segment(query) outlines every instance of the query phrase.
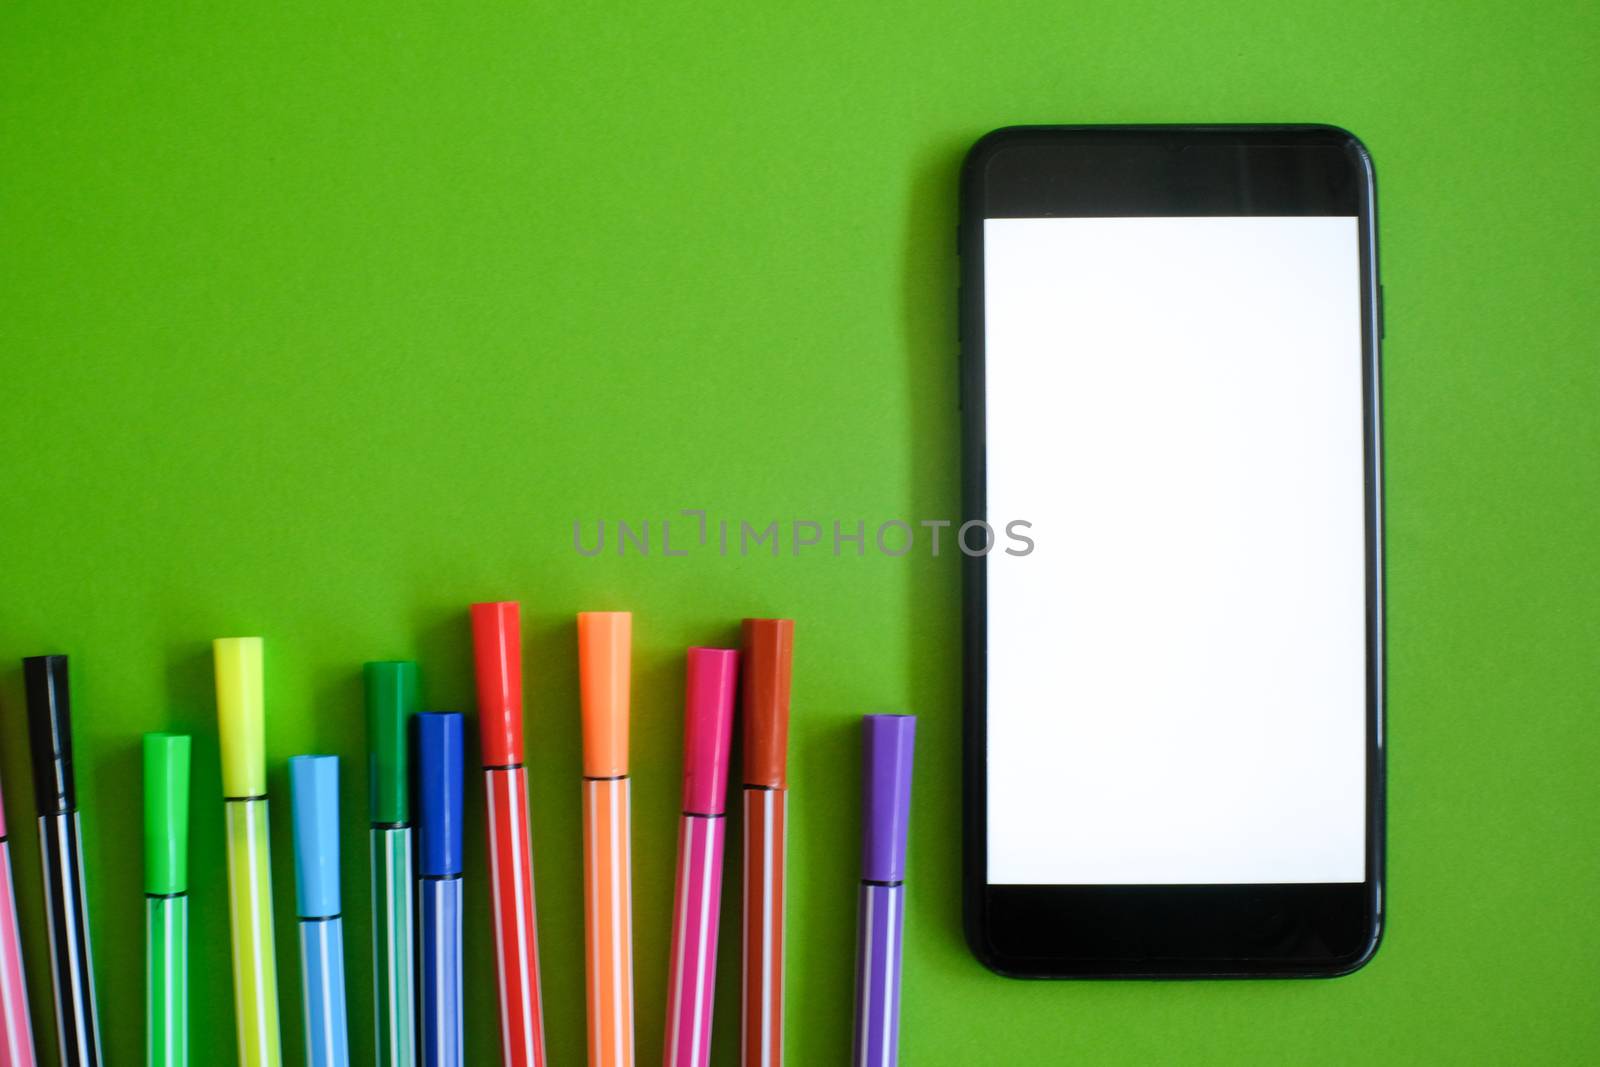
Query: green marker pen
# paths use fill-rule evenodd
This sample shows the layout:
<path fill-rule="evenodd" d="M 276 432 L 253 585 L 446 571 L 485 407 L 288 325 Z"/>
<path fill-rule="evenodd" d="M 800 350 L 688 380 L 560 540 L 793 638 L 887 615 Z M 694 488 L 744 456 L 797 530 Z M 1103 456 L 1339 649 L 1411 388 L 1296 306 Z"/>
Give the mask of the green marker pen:
<path fill-rule="evenodd" d="M 145 823 L 145 877 L 147 944 L 146 992 L 147 1008 L 147 1067 L 188 1067 L 188 915 L 187 870 L 191 738 L 187 735 L 148 732 L 143 739 Z"/>
<path fill-rule="evenodd" d="M 417 663 L 409 661 L 384 661 L 365 664 L 369 760 L 375 1043 L 375 1067 L 416 1067 L 416 1022 L 415 1005 L 413 831 L 409 808 L 409 725 L 420 704 Z"/>

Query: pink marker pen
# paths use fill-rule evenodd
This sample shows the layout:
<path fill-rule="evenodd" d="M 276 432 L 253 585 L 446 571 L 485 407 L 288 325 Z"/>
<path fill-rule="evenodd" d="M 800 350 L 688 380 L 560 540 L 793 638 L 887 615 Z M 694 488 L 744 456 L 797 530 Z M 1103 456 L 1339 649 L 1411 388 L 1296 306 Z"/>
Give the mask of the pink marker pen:
<path fill-rule="evenodd" d="M 0 1067 L 35 1067 L 36 1061 L 22 961 L 20 934 L 3 802 L 0 802 Z"/>
<path fill-rule="evenodd" d="M 725 649 L 690 648 L 687 665 L 683 808 L 680 821 L 673 929 L 669 965 L 668 1006 L 664 1067 L 708 1067 L 710 1050 L 729 759 L 739 653 Z"/>

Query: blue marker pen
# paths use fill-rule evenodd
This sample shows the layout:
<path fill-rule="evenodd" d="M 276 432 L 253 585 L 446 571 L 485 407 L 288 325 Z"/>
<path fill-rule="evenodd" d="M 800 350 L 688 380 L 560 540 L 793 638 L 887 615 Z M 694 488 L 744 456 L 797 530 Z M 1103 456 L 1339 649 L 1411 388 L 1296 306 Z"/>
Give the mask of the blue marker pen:
<path fill-rule="evenodd" d="M 421 854 L 419 888 L 420 984 L 420 1040 L 418 1060 L 420 1067 L 460 1067 L 464 1062 L 462 1019 L 461 897 L 463 786 L 463 716 L 458 713 L 423 713 L 417 716 L 421 822 Z"/>
<path fill-rule="evenodd" d="M 307 1067 L 349 1067 L 339 864 L 339 759 L 331 755 L 302 755 L 289 759 L 298 915 L 301 945 Z"/>

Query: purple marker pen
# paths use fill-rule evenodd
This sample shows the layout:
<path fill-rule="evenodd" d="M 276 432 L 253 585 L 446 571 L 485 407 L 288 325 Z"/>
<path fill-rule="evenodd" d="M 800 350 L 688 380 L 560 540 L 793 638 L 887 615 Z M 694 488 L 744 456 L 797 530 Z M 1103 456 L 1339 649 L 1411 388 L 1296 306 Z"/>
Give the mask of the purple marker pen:
<path fill-rule="evenodd" d="M 872 715 L 864 716 L 864 808 L 863 873 L 859 894 L 859 908 L 854 1043 L 851 1062 L 854 1067 L 893 1067 L 897 1064 L 904 902 L 904 873 L 916 718 L 912 716 Z"/>

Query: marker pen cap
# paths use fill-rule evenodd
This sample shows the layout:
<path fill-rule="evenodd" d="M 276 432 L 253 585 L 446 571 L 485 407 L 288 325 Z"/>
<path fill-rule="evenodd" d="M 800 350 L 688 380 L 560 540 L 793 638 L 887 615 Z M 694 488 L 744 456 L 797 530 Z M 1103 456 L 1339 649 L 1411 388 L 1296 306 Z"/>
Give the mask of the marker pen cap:
<path fill-rule="evenodd" d="M 713 815 L 724 813 L 738 660 L 738 651 L 712 648 L 690 648 L 687 654 L 685 748 L 683 810 L 689 813 Z"/>
<path fill-rule="evenodd" d="M 582 717 L 583 774 L 591 778 L 611 778 L 628 774 L 631 631 L 632 614 L 627 612 L 584 612 L 577 615 L 580 686 Z"/>
<path fill-rule="evenodd" d="M 304 918 L 325 918 L 339 915 L 341 911 L 339 837 L 339 758 L 331 755 L 299 755 L 289 759 L 298 915 Z"/>
<path fill-rule="evenodd" d="M 483 764 L 487 767 L 502 767 L 523 763 L 522 718 L 522 683 L 520 609 L 517 602 L 472 604 L 471 612 Z"/>
<path fill-rule="evenodd" d="M 461 874 L 462 868 L 463 771 L 463 716 L 459 713 L 425 712 L 415 716 L 418 739 L 417 756 L 419 784 L 421 875 L 435 877 Z"/>
<path fill-rule="evenodd" d="M 863 879 L 868 881 L 897 882 L 904 878 L 916 718 L 908 715 L 866 715 L 864 719 L 864 765 L 865 771 Z"/>
<path fill-rule="evenodd" d="M 741 705 L 743 721 L 743 781 L 745 785 L 785 788 L 787 784 L 787 759 L 794 622 L 788 619 L 745 619 L 742 626 Z"/>
<path fill-rule="evenodd" d="M 45 655 L 23 659 L 32 767 L 37 807 L 40 816 L 71 811 L 76 804 L 71 731 L 71 705 L 67 657 L 63 655 Z"/>
<path fill-rule="evenodd" d="M 260 637 L 220 638 L 213 642 L 214 665 L 224 796 L 230 798 L 249 798 L 265 796 L 267 790 L 264 753 L 263 645 Z"/>
<path fill-rule="evenodd" d="M 370 818 L 371 823 L 400 824 L 410 821 L 409 719 L 420 707 L 420 687 L 418 665 L 411 661 L 378 661 L 365 664 L 364 671 L 369 761 Z"/>
<path fill-rule="evenodd" d="M 156 732 L 144 734 L 143 741 L 145 879 L 145 893 L 155 895 L 170 895 L 187 892 L 191 742 L 190 735 Z"/>

